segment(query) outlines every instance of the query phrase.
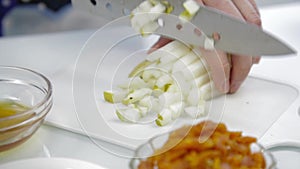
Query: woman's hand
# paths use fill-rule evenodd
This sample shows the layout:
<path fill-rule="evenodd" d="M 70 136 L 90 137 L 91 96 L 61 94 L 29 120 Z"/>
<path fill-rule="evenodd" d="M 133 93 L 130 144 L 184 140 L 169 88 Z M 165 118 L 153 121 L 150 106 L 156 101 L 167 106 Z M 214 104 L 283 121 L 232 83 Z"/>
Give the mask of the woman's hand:
<path fill-rule="evenodd" d="M 223 93 L 233 93 L 237 91 L 241 85 L 248 75 L 251 68 L 253 64 L 259 63 L 260 58 L 259 56 L 251 57 L 243 56 L 232 54 L 228 54 L 222 51 L 217 51 L 219 57 L 215 57 L 216 54 L 213 51 L 201 50 L 210 68 L 211 72 L 211 76 L 217 88 Z M 206 6 L 212 7 L 247 22 L 255 24 L 261 27 L 261 21 L 260 16 L 255 0 L 196 0 L 200 3 Z M 158 42 L 153 45 L 149 52 L 150 52 L 163 46 L 173 40 L 164 38 L 160 38 Z"/>

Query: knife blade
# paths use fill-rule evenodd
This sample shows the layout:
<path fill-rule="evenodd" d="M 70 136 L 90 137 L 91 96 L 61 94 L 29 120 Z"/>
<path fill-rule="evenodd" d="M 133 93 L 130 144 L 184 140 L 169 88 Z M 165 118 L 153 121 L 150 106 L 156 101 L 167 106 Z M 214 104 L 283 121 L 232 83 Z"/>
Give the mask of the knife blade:
<path fill-rule="evenodd" d="M 197 15 L 194 19 L 193 23 L 199 27 L 205 34 L 209 36 L 216 32 L 220 34 L 220 40 L 215 43 L 216 49 L 221 49 L 227 52 L 241 54 L 250 56 L 273 55 L 283 55 L 292 54 L 296 53 L 295 50 L 277 38 L 256 25 L 247 23 L 223 13 L 223 12 L 207 7 L 201 6 L 200 10 L 198 11 Z"/>
<path fill-rule="evenodd" d="M 153 33 L 155 33 L 177 39 L 189 44 L 203 47 L 207 38 L 211 38 L 214 33 L 219 33 L 220 39 L 214 42 L 214 47 L 218 50 L 222 50 L 231 53 L 249 56 L 279 56 L 291 54 L 295 54 L 297 52 L 278 38 L 255 25 L 247 23 L 224 13 L 218 10 L 200 5 L 200 8 L 198 12 L 190 22 L 182 23 L 182 20 L 178 16 L 184 9 L 182 5 L 185 0 L 168 0 L 174 8 L 173 14 L 163 14 L 159 17 L 160 27 Z M 73 6 L 83 9 L 95 14 L 103 16 L 111 20 L 124 16 L 129 15 L 133 9 L 137 7 L 143 0 L 123 0 L 117 1 L 103 0 L 99 1 L 93 0 L 88 1 L 76 0 L 72 0 Z M 198 36 L 195 29 L 198 29 L 202 31 L 202 35 Z"/>

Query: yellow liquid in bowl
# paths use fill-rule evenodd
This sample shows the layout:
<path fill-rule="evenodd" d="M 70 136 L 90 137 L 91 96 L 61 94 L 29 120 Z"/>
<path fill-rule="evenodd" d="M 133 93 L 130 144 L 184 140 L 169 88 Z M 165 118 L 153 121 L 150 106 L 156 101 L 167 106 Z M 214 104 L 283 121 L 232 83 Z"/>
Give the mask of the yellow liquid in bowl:
<path fill-rule="evenodd" d="M 30 118 L 35 114 L 33 113 L 31 113 L 13 118 L 9 119 L 8 120 L 7 117 L 16 115 L 26 111 L 30 109 L 30 107 L 16 101 L 10 100 L 0 100 L 0 129 L 3 128 L 11 126 L 22 122 Z M 5 117 L 6 119 L 4 119 Z"/>

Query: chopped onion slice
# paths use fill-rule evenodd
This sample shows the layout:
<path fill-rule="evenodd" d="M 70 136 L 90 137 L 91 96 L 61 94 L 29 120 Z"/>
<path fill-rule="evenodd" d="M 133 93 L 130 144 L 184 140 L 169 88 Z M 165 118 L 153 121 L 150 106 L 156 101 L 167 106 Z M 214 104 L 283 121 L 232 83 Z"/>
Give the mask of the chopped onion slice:
<path fill-rule="evenodd" d="M 184 112 L 189 116 L 193 118 L 197 118 L 205 114 L 205 107 L 206 100 L 210 99 L 219 94 L 209 77 L 209 73 L 206 69 L 206 64 L 203 60 L 201 53 L 194 52 L 198 50 L 177 40 L 175 40 L 147 55 L 146 59 L 135 67 L 130 73 L 128 82 L 120 85 L 122 92 L 118 93 L 108 92 L 104 92 L 104 97 L 107 102 L 123 104 L 122 105 L 126 106 L 116 111 L 118 116 L 121 121 L 133 122 L 135 123 L 142 118 L 150 115 L 149 112 L 157 114 L 156 124 L 160 126 L 166 125 L 177 119 Z M 174 9 L 166 0 L 146 0 L 140 4 L 137 8 L 132 11 L 131 20 L 132 27 L 142 35 L 147 35 L 152 33 L 159 28 L 158 19 L 161 13 L 169 13 Z M 185 11 L 178 17 L 188 20 L 192 19 L 200 9 L 200 5 L 195 0 L 186 0 L 183 5 Z M 214 40 L 208 37 L 206 37 L 204 44 L 204 49 L 214 49 Z"/>
<path fill-rule="evenodd" d="M 197 13 L 200 8 L 199 4 L 194 0 L 186 0 L 183 4 L 183 6 L 188 13 L 192 16 L 193 16 Z"/>
<path fill-rule="evenodd" d="M 140 111 L 139 109 L 135 108 L 127 107 L 129 108 L 120 109 L 122 110 L 117 110 L 116 113 L 118 117 L 121 121 L 128 122 L 136 123 L 141 118 Z"/>
<path fill-rule="evenodd" d="M 215 49 L 214 46 L 214 39 L 207 37 L 206 36 L 204 43 L 204 49 L 210 50 L 214 50 Z"/>
<path fill-rule="evenodd" d="M 119 103 L 127 96 L 127 92 L 125 91 L 118 91 L 114 92 L 110 91 L 104 91 L 104 93 L 103 93 L 105 101 L 112 103 Z"/>

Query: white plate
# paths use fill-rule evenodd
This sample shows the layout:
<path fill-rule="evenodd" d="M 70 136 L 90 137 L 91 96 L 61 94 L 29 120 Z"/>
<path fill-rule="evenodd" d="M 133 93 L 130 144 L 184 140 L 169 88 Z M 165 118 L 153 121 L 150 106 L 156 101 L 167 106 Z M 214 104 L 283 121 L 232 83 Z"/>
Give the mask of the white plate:
<path fill-rule="evenodd" d="M 79 160 L 63 158 L 34 158 L 32 159 L 28 159 L 10 162 L 5 164 L 0 165 L 0 169 L 106 169 L 104 168 L 91 163 Z"/>

